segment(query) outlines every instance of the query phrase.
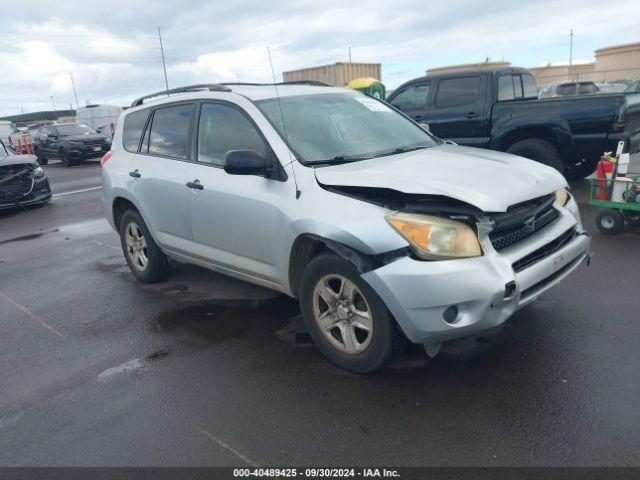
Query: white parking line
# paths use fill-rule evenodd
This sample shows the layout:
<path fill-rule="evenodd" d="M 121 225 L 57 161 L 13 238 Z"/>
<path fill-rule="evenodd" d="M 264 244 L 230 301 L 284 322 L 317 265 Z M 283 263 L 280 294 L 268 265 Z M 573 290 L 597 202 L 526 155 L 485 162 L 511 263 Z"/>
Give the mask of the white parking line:
<path fill-rule="evenodd" d="M 101 186 L 96 186 L 98 187 L 93 187 L 82 189 L 71 191 L 59 193 L 53 195 L 54 198 L 59 197 L 75 194 L 98 190 L 104 188 Z"/>

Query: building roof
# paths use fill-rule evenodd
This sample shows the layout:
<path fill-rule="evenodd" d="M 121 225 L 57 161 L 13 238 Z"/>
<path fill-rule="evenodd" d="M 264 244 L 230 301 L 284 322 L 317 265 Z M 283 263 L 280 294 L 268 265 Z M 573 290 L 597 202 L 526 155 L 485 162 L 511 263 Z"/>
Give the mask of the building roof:
<path fill-rule="evenodd" d="M 61 117 L 69 117 L 77 115 L 75 110 L 57 110 L 55 111 L 43 111 L 26 113 L 0 117 L 0 120 L 6 120 L 18 123 L 32 122 L 42 120 L 56 120 Z"/>
<path fill-rule="evenodd" d="M 636 42 L 632 43 L 629 43 L 600 48 L 595 50 L 595 56 L 613 54 L 626 52 L 640 50 L 640 42 Z"/>

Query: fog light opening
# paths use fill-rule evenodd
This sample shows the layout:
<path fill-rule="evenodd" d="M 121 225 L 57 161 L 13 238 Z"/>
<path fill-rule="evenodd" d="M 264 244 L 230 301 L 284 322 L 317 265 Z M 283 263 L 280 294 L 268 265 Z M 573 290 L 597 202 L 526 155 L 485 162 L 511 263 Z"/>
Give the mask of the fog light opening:
<path fill-rule="evenodd" d="M 443 313 L 443 317 L 444 321 L 450 324 L 454 323 L 458 320 L 458 316 L 459 312 L 457 305 L 452 305 L 445 309 Z"/>
<path fill-rule="evenodd" d="M 512 281 L 505 284 L 505 291 L 504 295 L 503 300 L 510 300 L 514 298 L 516 293 L 516 285 L 515 281 Z"/>

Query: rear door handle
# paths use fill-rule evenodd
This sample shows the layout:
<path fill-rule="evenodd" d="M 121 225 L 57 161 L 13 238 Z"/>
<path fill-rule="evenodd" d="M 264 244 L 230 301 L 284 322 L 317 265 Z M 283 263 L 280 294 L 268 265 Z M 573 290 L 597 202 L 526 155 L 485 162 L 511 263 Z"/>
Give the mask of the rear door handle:
<path fill-rule="evenodd" d="M 141 176 L 137 168 L 136 170 L 129 172 L 129 176 L 135 178 L 140 178 Z"/>
<path fill-rule="evenodd" d="M 204 188 L 204 186 L 200 183 L 198 179 L 195 179 L 195 180 L 191 182 L 187 182 L 186 185 L 189 188 L 197 190 L 203 190 Z"/>
<path fill-rule="evenodd" d="M 470 112 L 468 113 L 467 113 L 466 117 L 469 119 L 476 118 L 478 116 L 476 112 Z"/>

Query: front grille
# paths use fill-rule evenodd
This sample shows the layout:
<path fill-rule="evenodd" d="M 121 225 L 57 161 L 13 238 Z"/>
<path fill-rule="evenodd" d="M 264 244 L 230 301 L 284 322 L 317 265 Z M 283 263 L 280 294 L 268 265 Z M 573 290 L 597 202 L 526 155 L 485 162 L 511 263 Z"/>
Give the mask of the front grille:
<path fill-rule="evenodd" d="M 30 169 L 21 165 L 22 166 L 12 166 L 0 168 L 0 199 L 12 201 L 15 198 L 23 197 L 31 192 L 34 183 L 33 179 L 27 176 Z"/>
<path fill-rule="evenodd" d="M 509 207 L 506 213 L 493 215 L 492 218 L 494 227 L 492 231 L 489 235 L 490 240 L 495 250 L 500 251 L 534 234 L 552 223 L 559 218 L 559 212 L 552 206 L 555 198 L 553 194 L 536 199 Z"/>
<path fill-rule="evenodd" d="M 512 266 L 515 272 L 519 272 L 523 270 L 558 251 L 577 236 L 575 229 L 571 228 L 552 241 L 519 260 L 514 262 Z"/>

